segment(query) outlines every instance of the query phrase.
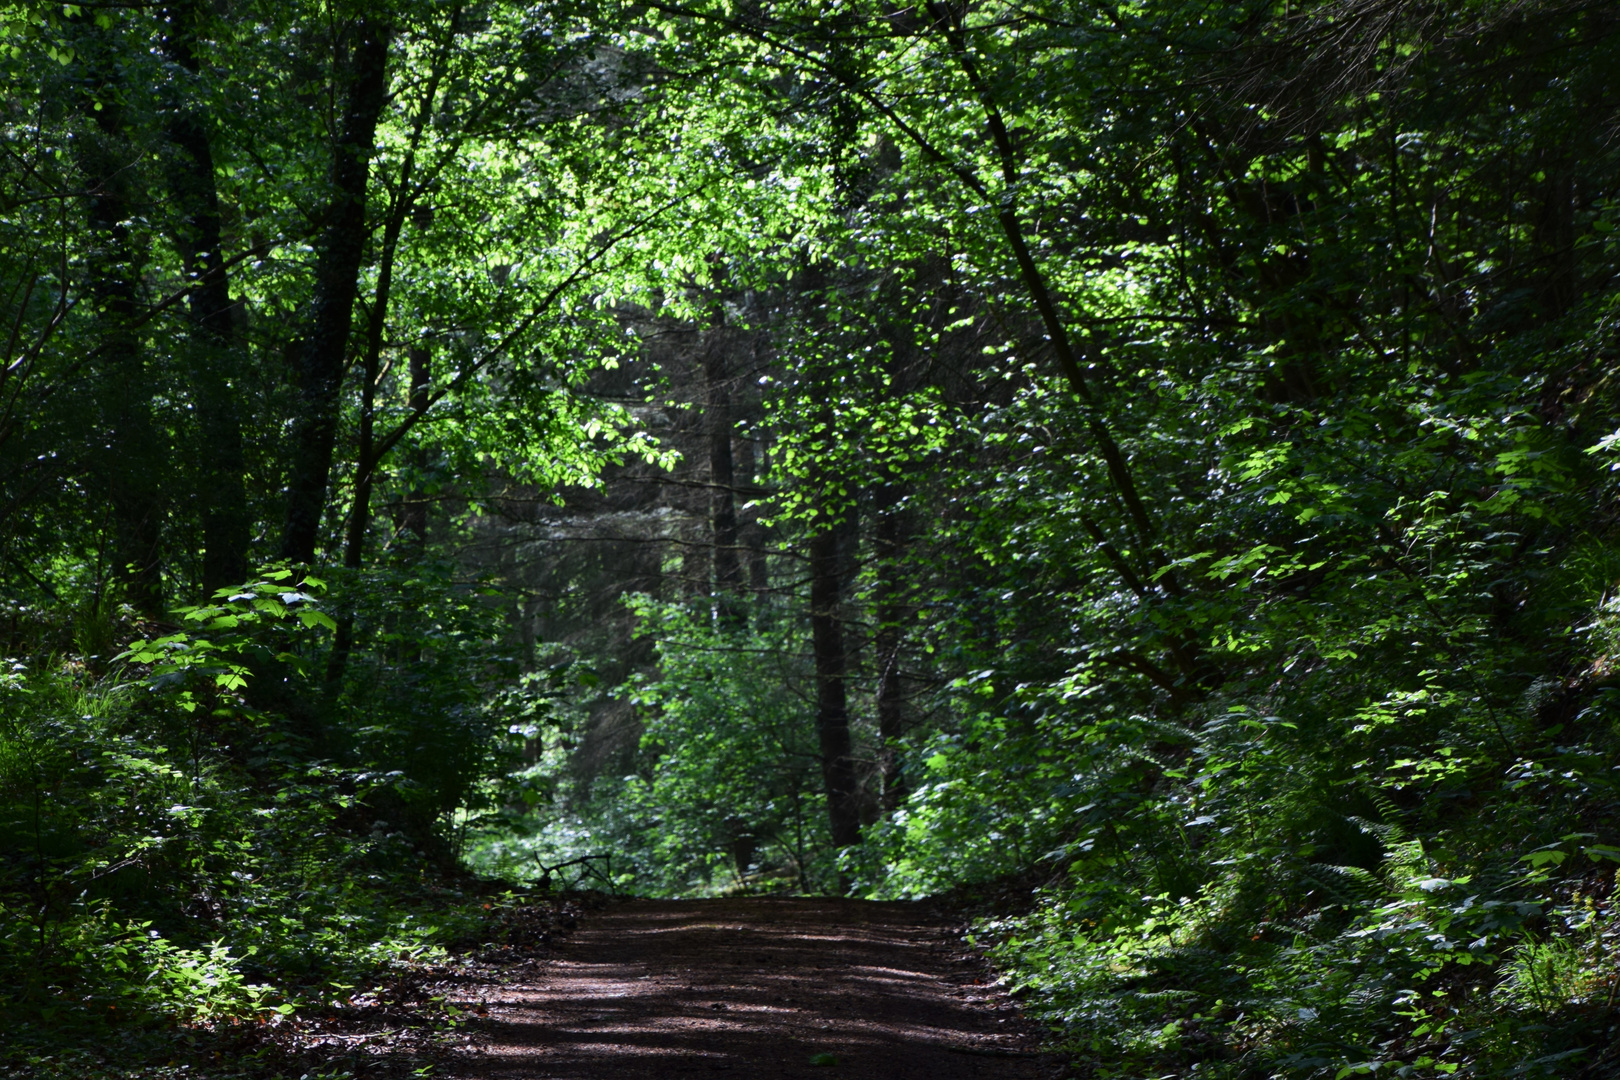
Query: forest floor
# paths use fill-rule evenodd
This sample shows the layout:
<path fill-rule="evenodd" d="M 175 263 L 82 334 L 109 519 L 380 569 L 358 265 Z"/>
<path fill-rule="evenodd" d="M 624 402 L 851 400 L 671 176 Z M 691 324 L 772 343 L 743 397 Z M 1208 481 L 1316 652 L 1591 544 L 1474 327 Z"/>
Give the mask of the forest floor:
<path fill-rule="evenodd" d="M 581 913 L 577 930 L 553 943 L 544 955 L 504 968 L 497 981 L 461 983 L 454 992 L 455 1002 L 478 1018 L 470 1027 L 471 1045 L 437 1072 L 462 1080 L 625 1080 L 730 1075 L 786 1080 L 859 1076 L 865 1080 L 951 1080 L 980 1077 L 1045 1080 L 1062 1073 L 1059 1059 L 1039 1052 L 1039 1034 L 1002 989 L 981 957 L 962 942 L 962 924 L 926 905 L 830 899 L 740 898 L 686 901 L 617 901 Z"/>

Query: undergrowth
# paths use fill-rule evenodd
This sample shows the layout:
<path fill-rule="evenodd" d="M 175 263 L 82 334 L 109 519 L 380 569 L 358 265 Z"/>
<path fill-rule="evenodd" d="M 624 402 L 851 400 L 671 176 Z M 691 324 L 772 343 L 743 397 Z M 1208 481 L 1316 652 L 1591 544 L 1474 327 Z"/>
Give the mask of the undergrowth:
<path fill-rule="evenodd" d="M 352 740 L 340 726 L 257 689 L 243 671 L 277 671 L 302 701 L 318 700 L 318 682 L 306 676 L 327 623 L 311 585 L 295 590 L 274 575 L 210 606 L 179 611 L 180 629 L 136 623 L 126 609 L 101 636 L 101 654 L 47 647 L 61 640 L 61 616 L 38 610 L 12 611 L 12 648 L 0 684 L 0 1075 L 35 1078 L 109 1076 L 335 1076 L 413 1071 L 430 1065 L 436 1032 L 451 1031 L 453 1017 L 429 997 L 399 1019 L 395 1037 L 362 1039 L 366 1052 L 344 1053 L 309 1036 L 337 1012 L 354 1019 L 396 1003 L 403 989 L 450 962 L 450 945 L 489 938 L 498 919 L 523 900 L 458 870 L 453 811 L 467 794 L 433 788 L 433 773 L 396 767 L 360 740 L 397 741 L 413 721 L 376 704 L 347 712 L 367 722 Z"/>

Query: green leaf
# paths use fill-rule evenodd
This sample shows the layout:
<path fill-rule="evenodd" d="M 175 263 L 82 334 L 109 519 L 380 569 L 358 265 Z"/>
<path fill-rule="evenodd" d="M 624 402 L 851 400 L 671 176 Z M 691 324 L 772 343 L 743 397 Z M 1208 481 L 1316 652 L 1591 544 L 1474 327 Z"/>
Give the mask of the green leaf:
<path fill-rule="evenodd" d="M 311 628 L 318 626 L 334 631 L 337 629 L 337 622 L 323 612 L 313 610 L 303 609 L 297 613 L 300 620 L 305 626 Z"/>

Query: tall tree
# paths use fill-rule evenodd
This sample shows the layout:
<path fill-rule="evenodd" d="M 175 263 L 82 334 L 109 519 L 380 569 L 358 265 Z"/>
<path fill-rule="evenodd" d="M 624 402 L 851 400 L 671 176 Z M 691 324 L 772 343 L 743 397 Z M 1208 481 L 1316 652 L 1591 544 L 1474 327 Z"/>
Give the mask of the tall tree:
<path fill-rule="evenodd" d="M 875 698 L 880 743 L 881 809 L 891 814 L 904 803 L 907 791 L 902 762 L 901 740 L 905 733 L 903 708 L 904 690 L 901 666 L 904 637 L 903 621 L 907 613 L 902 580 L 906 571 L 906 534 L 902 488 L 898 483 L 879 487 L 874 526 L 874 571 L 876 578 L 873 613 L 876 627 L 873 637 L 873 651 L 877 674 Z"/>
<path fill-rule="evenodd" d="M 748 498 L 739 517 L 738 529 L 749 590 L 757 598 L 763 598 L 770 590 L 770 572 L 766 552 L 766 530 L 760 521 L 759 501 L 765 493 L 757 486 L 763 447 L 756 427 L 736 440 L 738 472 L 744 485 L 739 490 Z"/>
<path fill-rule="evenodd" d="M 157 465 L 160 457 L 152 406 L 155 384 L 147 365 L 138 325 L 142 310 L 142 279 L 148 260 L 149 240 L 137 226 L 144 216 L 136 205 L 137 171 L 144 155 L 129 138 L 126 126 L 128 87 L 122 82 L 124 17 L 102 21 L 80 16 L 74 19 L 78 49 L 76 110 L 80 129 L 75 144 L 85 192 L 87 235 L 85 269 L 98 339 L 93 350 L 100 432 L 86 462 L 95 489 L 111 510 L 113 571 L 125 581 L 129 601 L 140 611 L 157 615 L 163 608 L 162 528 L 164 509 Z"/>
<path fill-rule="evenodd" d="M 222 243 L 220 210 L 209 118 L 201 100 L 201 65 L 196 51 L 205 13 L 201 0 L 186 0 L 163 9 L 162 53 L 171 66 L 165 87 L 166 135 L 174 150 L 168 157 L 167 179 L 176 210 L 175 242 L 189 286 L 187 304 L 192 345 L 189 372 L 202 438 L 197 498 L 202 508 L 204 553 L 202 583 L 205 594 L 247 579 L 252 524 L 245 483 L 245 462 L 238 397 L 233 381 L 244 359 L 233 326 L 233 308 Z"/>
<path fill-rule="evenodd" d="M 729 351 L 737 337 L 722 326 L 712 330 L 707 336 L 703 367 L 707 399 L 705 414 L 709 472 L 711 533 L 713 546 L 714 591 L 722 597 L 723 613 L 728 621 L 735 623 L 740 616 L 735 600 L 742 588 L 742 579 L 732 446 L 734 433 L 729 376 Z"/>
<path fill-rule="evenodd" d="M 295 422 L 286 515 L 281 555 L 294 563 L 314 562 L 326 505 L 339 415 L 339 405 L 359 276 L 368 237 L 366 221 L 369 168 L 378 121 L 387 99 L 388 57 L 392 26 L 369 13 L 345 28 L 347 41 L 339 74 L 347 89 L 341 127 L 333 149 L 325 224 L 317 249 L 314 288 L 308 308 L 307 327 L 298 358 L 299 411 Z"/>
<path fill-rule="evenodd" d="M 860 809 L 848 704 L 848 668 L 842 617 L 844 566 L 840 541 L 848 508 L 831 498 L 824 501 L 807 545 L 810 577 L 809 610 L 816 685 L 816 723 L 829 824 L 833 843 L 839 848 L 860 843 Z"/>

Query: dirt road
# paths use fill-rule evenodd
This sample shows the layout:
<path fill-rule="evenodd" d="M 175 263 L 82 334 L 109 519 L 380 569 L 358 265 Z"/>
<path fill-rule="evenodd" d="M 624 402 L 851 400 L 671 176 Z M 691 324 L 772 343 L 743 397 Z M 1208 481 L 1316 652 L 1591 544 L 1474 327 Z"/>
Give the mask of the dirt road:
<path fill-rule="evenodd" d="M 622 1080 L 727 1075 L 776 1080 L 853 1077 L 865 1080 L 954 1080 L 971 1077 L 1046 1080 L 1056 1073 L 1056 1062 L 1034 1052 L 1031 1034 L 1008 997 L 991 986 L 983 963 L 962 946 L 958 929 L 917 905 L 834 900 L 749 898 L 695 901 L 628 901 L 586 914 L 577 931 L 557 946 L 552 957 L 516 969 L 503 984 L 463 988 L 464 1004 L 489 1010 L 476 1028 L 477 1051 L 452 1066 L 450 1074 L 466 1080 Z"/>

